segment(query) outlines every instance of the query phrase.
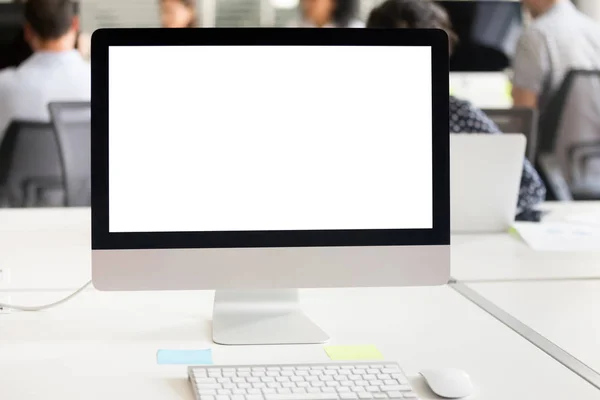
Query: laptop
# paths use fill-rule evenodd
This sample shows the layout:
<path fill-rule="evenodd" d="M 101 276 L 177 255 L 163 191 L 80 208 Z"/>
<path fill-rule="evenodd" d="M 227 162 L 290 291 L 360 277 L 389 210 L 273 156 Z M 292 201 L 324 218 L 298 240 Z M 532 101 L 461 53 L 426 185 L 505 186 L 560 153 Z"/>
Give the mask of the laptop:
<path fill-rule="evenodd" d="M 451 232 L 456 233 L 488 233 L 507 232 L 515 219 L 526 144 L 525 136 L 521 134 L 450 134 L 451 158 Z"/>

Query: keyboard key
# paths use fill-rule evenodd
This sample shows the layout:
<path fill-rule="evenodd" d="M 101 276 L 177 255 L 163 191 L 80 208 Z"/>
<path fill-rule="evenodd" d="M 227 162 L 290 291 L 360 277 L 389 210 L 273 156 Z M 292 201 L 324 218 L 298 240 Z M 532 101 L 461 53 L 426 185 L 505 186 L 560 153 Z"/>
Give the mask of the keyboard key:
<path fill-rule="evenodd" d="M 265 376 L 265 372 L 263 371 L 256 371 L 251 373 L 252 377 L 263 377 Z"/>
<path fill-rule="evenodd" d="M 279 388 L 281 389 L 277 389 L 277 393 L 280 394 L 291 394 L 291 390 L 288 388 Z"/>
<path fill-rule="evenodd" d="M 391 375 L 387 374 L 379 374 L 377 377 L 378 379 L 383 380 L 387 380 L 391 379 Z"/>
<path fill-rule="evenodd" d="M 250 388 L 252 389 L 248 389 L 247 392 L 250 395 L 256 394 L 260 394 L 262 393 L 261 390 L 254 388 Z"/>
<path fill-rule="evenodd" d="M 296 370 L 299 371 L 307 371 L 311 369 L 311 367 L 309 366 L 300 366 L 296 367 Z"/>
<path fill-rule="evenodd" d="M 306 393 L 306 389 L 304 388 L 298 387 L 294 387 L 296 388 L 292 388 L 292 393 Z"/>
<path fill-rule="evenodd" d="M 232 382 L 231 378 L 217 378 L 217 382 L 222 384 L 226 383 L 230 383 Z"/>
<path fill-rule="evenodd" d="M 197 385 L 199 389 L 208 390 L 214 389 L 215 390 L 220 389 L 223 387 L 219 384 L 198 384 L 197 382 Z"/>
<path fill-rule="evenodd" d="M 242 395 L 233 395 L 232 397 L 231 395 L 231 400 L 245 400 L 245 397 Z"/>
<path fill-rule="evenodd" d="M 340 375 L 345 375 L 343 376 L 351 375 L 352 373 L 352 371 L 348 369 L 341 369 L 339 372 Z"/>
<path fill-rule="evenodd" d="M 202 400 L 215 400 L 215 396 L 211 395 L 201 395 L 200 398 Z"/>
<path fill-rule="evenodd" d="M 288 382 L 290 381 L 289 377 L 277 377 L 276 380 L 278 382 Z"/>
<path fill-rule="evenodd" d="M 358 398 L 357 394 L 353 393 L 341 393 L 340 396 L 341 399 L 344 400 L 354 400 L 358 399 Z"/>
<path fill-rule="evenodd" d="M 282 388 L 281 383 L 275 382 L 271 383 L 269 383 L 266 385 L 270 388 Z"/>
<path fill-rule="evenodd" d="M 358 392 L 359 399 L 365 399 L 363 400 L 369 399 L 373 399 L 373 395 L 371 393 L 365 392 L 360 392 L 359 394 Z"/>
<path fill-rule="evenodd" d="M 220 395 L 230 395 L 232 394 L 231 390 L 223 389 L 221 389 L 217 391 L 217 394 Z"/>
<path fill-rule="evenodd" d="M 379 380 L 373 380 L 369 381 L 369 383 L 371 386 L 379 386 L 383 385 L 383 382 Z"/>
<path fill-rule="evenodd" d="M 266 376 L 271 377 L 275 377 L 280 376 L 280 372 L 278 371 L 267 371 L 266 374 Z"/>
<path fill-rule="evenodd" d="M 400 383 L 397 380 L 393 379 L 388 379 L 390 380 L 385 380 L 384 383 L 386 385 L 397 385 Z"/>
<path fill-rule="evenodd" d="M 223 371 L 222 376 L 225 377 L 229 378 L 237 376 L 235 372 L 231 372 Z"/>
<path fill-rule="evenodd" d="M 296 383 L 297 387 L 306 388 L 306 387 L 310 387 L 310 383 L 308 382 L 298 382 Z"/>
<path fill-rule="evenodd" d="M 341 382 L 340 382 L 342 386 L 349 387 L 353 386 L 356 384 L 352 381 L 343 381 Z"/>
<path fill-rule="evenodd" d="M 216 384 L 217 382 L 218 381 L 214 378 L 196 378 L 195 380 L 196 384 Z"/>
<path fill-rule="evenodd" d="M 202 396 L 203 395 L 216 395 L 216 390 L 198 389 L 198 393 Z"/>
<path fill-rule="evenodd" d="M 232 391 L 233 395 L 243 395 L 247 394 L 247 393 L 245 389 L 241 389 L 237 388 L 239 389 L 233 389 Z"/>
<path fill-rule="evenodd" d="M 262 372 L 266 371 L 266 368 L 264 367 L 253 367 L 251 368 L 252 372 Z"/>
<path fill-rule="evenodd" d="M 283 369 L 281 370 L 288 371 L 295 371 L 296 368 L 293 366 L 286 366 L 281 368 Z"/>
<path fill-rule="evenodd" d="M 336 393 L 336 389 L 332 387 L 324 387 L 323 389 L 322 387 L 322 392 L 325 393 Z"/>
<path fill-rule="evenodd" d="M 402 384 L 408 384 L 408 380 L 401 374 L 392 374 L 392 378 L 398 380 L 399 383 Z"/>
<path fill-rule="evenodd" d="M 321 375 L 320 378 L 321 381 L 333 381 L 333 377 L 329 375 Z"/>
<path fill-rule="evenodd" d="M 305 376 L 305 381 L 310 382 L 317 381 L 319 380 L 318 376 L 307 376 L 306 378 Z"/>
<path fill-rule="evenodd" d="M 338 392 L 339 393 L 346 392 L 350 392 L 350 388 L 349 387 L 339 386 L 341 387 L 337 387 L 336 389 Z"/>
<path fill-rule="evenodd" d="M 370 374 L 365 374 L 367 375 L 363 375 L 363 379 L 369 381 L 374 380 L 376 379 L 376 375 Z"/>
<path fill-rule="evenodd" d="M 282 385 L 283 388 L 291 388 L 296 387 L 295 383 L 291 382 L 283 382 Z"/>
<path fill-rule="evenodd" d="M 403 393 L 398 391 L 394 391 L 392 392 L 388 392 L 387 395 L 392 399 L 402 399 L 403 397 Z"/>
<path fill-rule="evenodd" d="M 300 376 L 291 376 L 290 379 L 292 382 L 300 382 L 304 381 L 304 378 Z"/>
<path fill-rule="evenodd" d="M 310 369 L 309 374 L 313 376 L 318 376 L 323 374 L 323 371 L 321 370 L 311 370 Z"/>
<path fill-rule="evenodd" d="M 267 367 L 267 369 L 266 367 L 267 371 L 279 371 L 282 369 L 279 367 Z"/>
<path fill-rule="evenodd" d="M 313 370 L 323 370 L 327 367 L 323 366 L 314 366 L 310 368 Z"/>
<path fill-rule="evenodd" d="M 399 369 L 391 367 L 387 367 L 383 369 L 382 368 L 381 373 L 386 374 L 393 374 L 401 372 L 399 370 Z"/>
<path fill-rule="evenodd" d="M 370 368 L 377 369 L 382 369 L 386 367 L 382 365 L 381 365 L 371 365 Z"/>
<path fill-rule="evenodd" d="M 369 386 L 368 382 L 366 381 L 357 381 L 354 383 L 358 386 Z"/>
<path fill-rule="evenodd" d="M 353 374 L 348 377 L 351 380 L 355 381 L 362 380 L 362 376 L 361 375 L 357 375 Z"/>
<path fill-rule="evenodd" d="M 340 386 L 340 383 L 336 381 L 328 381 L 327 383 L 326 381 L 326 386 L 329 387 L 336 387 Z"/>
<path fill-rule="evenodd" d="M 252 387 L 253 386 L 249 383 L 240 383 L 239 382 L 238 387 L 244 389 L 248 389 Z"/>
<path fill-rule="evenodd" d="M 231 390 L 237 388 L 237 385 L 236 385 L 232 383 L 227 383 L 222 385 L 223 387 L 223 389 L 227 389 Z"/>
<path fill-rule="evenodd" d="M 351 372 L 353 372 L 353 374 L 358 375 L 363 375 L 367 373 L 365 369 L 355 369 Z"/>
<path fill-rule="evenodd" d="M 228 395 L 217 395 L 216 398 L 216 400 L 230 400 L 230 396 Z"/>
<path fill-rule="evenodd" d="M 230 380 L 234 383 L 245 383 L 246 381 L 246 379 L 244 378 L 235 377 Z"/>
<path fill-rule="evenodd" d="M 311 386 L 314 387 L 323 387 L 325 386 L 325 382 L 319 381 L 314 381 L 316 382 L 311 382 Z"/>
<path fill-rule="evenodd" d="M 251 376 L 251 373 L 248 371 L 239 371 L 237 375 L 239 376 L 237 377 L 247 377 Z"/>
<path fill-rule="evenodd" d="M 221 378 L 222 376 L 221 372 L 209 372 L 208 375 L 209 377 L 214 378 Z"/>
<path fill-rule="evenodd" d="M 387 399 L 388 397 L 385 393 L 377 392 L 379 393 L 374 393 L 373 395 L 375 399 Z"/>
<path fill-rule="evenodd" d="M 252 384 L 253 388 L 255 388 L 260 389 L 265 388 L 267 387 L 266 383 L 260 382 L 256 383 L 254 383 Z"/>
<path fill-rule="evenodd" d="M 260 378 L 256 377 L 250 377 L 246 378 L 246 381 L 250 383 L 256 383 L 261 381 Z"/>
<path fill-rule="evenodd" d="M 327 369 L 330 370 L 339 370 L 340 368 L 340 366 L 334 365 L 330 366 L 327 366 Z"/>
<path fill-rule="evenodd" d="M 369 368 L 368 370 L 367 368 L 367 373 L 370 374 L 378 374 L 380 373 L 378 369 Z"/>
<path fill-rule="evenodd" d="M 308 388 L 307 389 L 307 393 L 321 393 L 321 392 L 320 388 L 310 387 Z"/>
<path fill-rule="evenodd" d="M 250 395 L 246 396 L 246 400 L 264 400 L 264 398 L 262 394 L 260 395 Z"/>
<path fill-rule="evenodd" d="M 297 372 L 296 370 L 296 375 L 299 376 L 307 376 L 309 375 L 309 371 L 307 370 L 298 370 Z"/>
<path fill-rule="evenodd" d="M 294 371 L 287 370 L 283 370 L 280 375 L 282 376 L 289 377 L 294 376 Z"/>
<path fill-rule="evenodd" d="M 337 400 L 337 395 L 334 393 L 316 393 L 312 394 L 308 393 L 306 394 L 296 394 L 284 395 L 286 394 L 266 395 L 264 400 Z"/>
<path fill-rule="evenodd" d="M 262 388 L 262 393 L 265 394 L 274 394 L 276 393 L 276 389 L 270 388 L 264 388 L 263 390 Z"/>
<path fill-rule="evenodd" d="M 380 392 L 379 387 L 375 386 L 368 386 L 367 388 L 366 386 L 366 391 L 369 392 L 373 393 Z"/>
<path fill-rule="evenodd" d="M 247 372 L 251 371 L 251 368 L 249 367 L 239 367 L 237 368 L 236 368 L 238 372 Z"/>
<path fill-rule="evenodd" d="M 381 390 L 386 392 L 393 391 L 409 391 L 411 390 L 410 386 L 406 385 L 386 385 L 381 387 Z"/>
<path fill-rule="evenodd" d="M 351 388 L 351 391 L 356 392 L 361 392 L 365 391 L 365 388 L 361 386 L 355 386 Z"/>
<path fill-rule="evenodd" d="M 333 370 L 330 369 L 326 370 L 323 372 L 327 375 L 332 375 L 330 376 L 336 375 L 338 374 L 337 370 Z"/>

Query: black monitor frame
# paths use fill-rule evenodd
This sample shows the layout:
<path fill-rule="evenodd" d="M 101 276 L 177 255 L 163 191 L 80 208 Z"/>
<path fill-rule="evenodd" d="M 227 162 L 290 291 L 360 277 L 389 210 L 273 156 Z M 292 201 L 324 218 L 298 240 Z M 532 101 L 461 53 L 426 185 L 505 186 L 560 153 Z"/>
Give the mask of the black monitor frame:
<path fill-rule="evenodd" d="M 449 107 L 448 58 L 448 37 L 442 30 L 429 30 L 311 29 L 251 28 L 179 29 L 145 29 L 103 29 L 95 31 L 92 37 L 92 97 L 91 101 L 92 117 L 92 249 L 230 248 L 269 247 L 373 246 L 389 246 L 450 245 L 449 134 L 448 129 Z M 108 69 L 109 46 L 172 46 L 182 46 L 426 46 L 432 49 L 432 135 L 433 229 L 259 231 L 223 232 L 145 232 L 117 233 L 109 231 L 109 188 Z M 149 81 L 149 94 L 153 88 Z M 133 153 L 132 162 L 136 161 Z"/>

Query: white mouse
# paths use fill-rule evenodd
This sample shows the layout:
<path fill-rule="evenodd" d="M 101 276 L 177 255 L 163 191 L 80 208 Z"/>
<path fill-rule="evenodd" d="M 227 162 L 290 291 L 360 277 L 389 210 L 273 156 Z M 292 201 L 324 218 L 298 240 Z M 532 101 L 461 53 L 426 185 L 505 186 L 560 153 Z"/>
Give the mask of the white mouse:
<path fill-rule="evenodd" d="M 419 372 L 423 377 L 432 391 L 439 396 L 446 398 L 455 399 L 466 397 L 472 394 L 473 390 L 473 386 L 469 376 L 466 372 L 458 369 L 435 369 L 433 370 L 426 370 Z"/>

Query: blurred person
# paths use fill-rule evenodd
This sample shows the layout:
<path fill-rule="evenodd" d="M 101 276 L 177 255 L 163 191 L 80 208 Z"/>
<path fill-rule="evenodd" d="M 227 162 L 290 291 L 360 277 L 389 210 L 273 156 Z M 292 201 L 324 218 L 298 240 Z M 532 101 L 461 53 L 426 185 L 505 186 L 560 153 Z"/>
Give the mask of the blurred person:
<path fill-rule="evenodd" d="M 91 88 L 90 66 L 75 48 L 75 41 L 79 27 L 79 18 L 76 13 L 71 0 L 28 0 L 25 6 L 25 39 L 35 53 L 16 68 L 8 68 L 0 72 L 0 140 L 11 121 L 15 119 L 38 121 L 49 121 L 48 103 L 55 101 L 89 101 Z"/>
<path fill-rule="evenodd" d="M 306 27 L 329 28 L 361 28 L 365 26 L 361 21 L 357 19 L 359 4 L 358 0 L 301 0 L 299 10 L 301 14 L 301 20 L 288 25 L 292 27 Z"/>
<path fill-rule="evenodd" d="M 444 9 L 427 0 L 388 0 L 372 10 L 367 21 L 367 28 L 379 28 L 390 29 L 397 28 L 426 29 L 435 28 L 444 30 L 448 34 L 450 53 L 457 41 L 457 37 L 453 31 L 450 20 Z M 498 127 L 480 110 L 476 108 L 468 102 L 450 96 L 449 105 L 450 112 L 449 121 L 449 133 L 487 133 L 492 134 L 501 133 Z M 540 177 L 534 167 L 525 158 L 520 188 L 518 203 L 519 210 L 528 210 L 545 200 L 546 189 Z"/>
<path fill-rule="evenodd" d="M 13 42 L 8 47 L 1 50 L 3 53 L 0 58 L 0 70 L 10 67 L 18 67 L 19 65 L 33 54 L 33 50 L 25 38 L 24 28 L 17 36 Z M 90 45 L 91 41 L 89 35 L 79 31 L 75 41 L 75 46 L 80 52 L 84 58 L 88 59 L 90 55 Z M 76 14 L 79 15 L 79 1 L 72 1 Z M 16 3 L 24 3 L 28 0 L 12 0 Z"/>
<path fill-rule="evenodd" d="M 513 82 L 512 97 L 515 105 L 539 109 L 542 114 L 545 105 L 561 84 L 567 72 L 571 69 L 600 69 L 600 24 L 577 10 L 570 0 L 521 0 L 534 19 L 521 35 L 513 61 Z"/>
<path fill-rule="evenodd" d="M 160 0 L 160 14 L 162 27 L 169 28 L 190 28 L 197 27 L 198 25 L 196 6 L 196 0 Z"/>

